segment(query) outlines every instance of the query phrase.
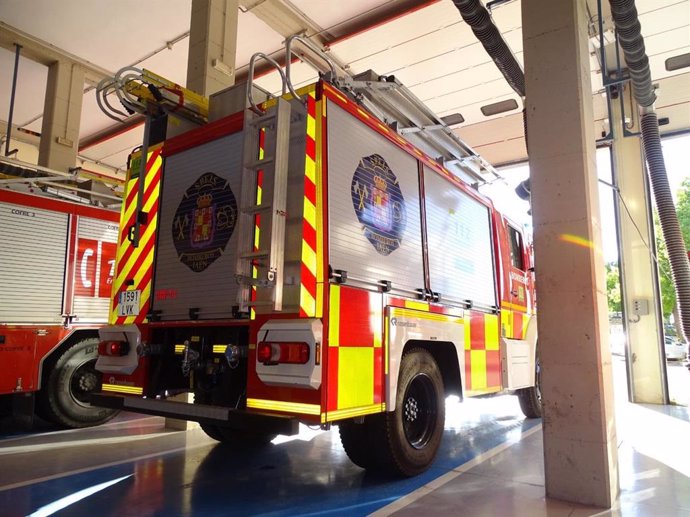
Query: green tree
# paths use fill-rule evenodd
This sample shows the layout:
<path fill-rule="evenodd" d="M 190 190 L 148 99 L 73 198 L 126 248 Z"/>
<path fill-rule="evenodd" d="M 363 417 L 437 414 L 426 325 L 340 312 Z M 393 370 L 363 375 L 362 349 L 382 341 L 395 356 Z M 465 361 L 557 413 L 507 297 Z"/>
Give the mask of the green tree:
<path fill-rule="evenodd" d="M 660 280 L 660 287 L 662 299 L 662 308 L 665 319 L 671 314 L 674 313 L 674 320 L 678 323 L 678 314 L 676 304 L 676 296 L 672 276 L 670 263 L 666 247 L 663 238 L 660 223 L 656 212 L 654 217 L 658 267 Z M 682 183 L 677 193 L 677 197 L 676 210 L 682 234 L 687 248 L 690 246 L 690 178 L 686 178 Z"/>
<path fill-rule="evenodd" d="M 606 273 L 607 299 L 609 313 L 620 313 L 622 309 L 621 308 L 620 275 L 618 266 L 614 263 L 605 263 Z"/>

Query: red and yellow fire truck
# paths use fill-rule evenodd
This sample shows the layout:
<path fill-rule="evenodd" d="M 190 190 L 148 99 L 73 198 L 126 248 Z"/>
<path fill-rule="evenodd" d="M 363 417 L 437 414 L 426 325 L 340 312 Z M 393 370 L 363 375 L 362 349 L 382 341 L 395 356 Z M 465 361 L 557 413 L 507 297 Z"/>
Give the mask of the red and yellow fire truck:
<path fill-rule="evenodd" d="M 122 215 L 110 326 L 102 328 L 98 368 L 104 375 L 103 391 L 92 398 L 102 406 L 197 421 L 212 439 L 244 446 L 297 432 L 297 422 L 323 426 L 338 425 L 344 449 L 358 466 L 410 476 L 424 471 L 433 461 L 443 434 L 446 396 L 470 397 L 515 390 L 528 417 L 540 416 L 534 291 L 531 256 L 521 228 L 505 218 L 465 180 L 491 173 L 491 168 L 393 78 L 369 75 L 344 81 L 322 79 L 297 91 L 283 78 L 283 95 L 273 99 L 251 82 L 231 88 L 209 98 L 208 122 L 188 127 L 168 123 L 168 136 L 158 143 L 153 136 L 132 159 Z M 153 113 L 150 129 L 175 112 Z M 172 399 L 180 393 L 194 393 L 194 403 Z M 165 85 L 161 88 L 182 98 L 183 89 Z"/>
<path fill-rule="evenodd" d="M 0 406 L 26 416 L 32 415 L 34 407 L 39 415 L 57 424 L 70 427 L 81 427 L 103 423 L 114 415 L 113 410 L 91 406 L 86 398 L 88 393 L 99 390 L 100 375 L 94 368 L 97 356 L 98 327 L 107 322 L 118 234 L 118 214 L 114 211 L 52 198 L 39 193 L 31 194 L 2 188 L 0 192 L 0 335 Z"/>

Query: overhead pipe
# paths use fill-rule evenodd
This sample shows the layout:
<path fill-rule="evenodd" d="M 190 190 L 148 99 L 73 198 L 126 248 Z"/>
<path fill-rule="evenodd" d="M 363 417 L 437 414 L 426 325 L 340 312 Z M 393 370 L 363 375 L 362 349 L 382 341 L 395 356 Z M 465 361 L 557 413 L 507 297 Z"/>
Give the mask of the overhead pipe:
<path fill-rule="evenodd" d="M 681 326 L 686 339 L 690 336 L 690 264 L 688 260 L 687 249 L 681 232 L 664 162 L 660 139 L 658 120 L 654 107 L 656 97 L 651 79 L 651 73 L 634 0 L 609 0 L 611 6 L 612 16 L 630 75 L 635 99 L 642 109 L 641 121 L 642 139 L 649 177 L 669 258 L 680 315 Z"/>
<path fill-rule="evenodd" d="M 524 71 L 502 36 L 499 30 L 494 23 L 489 12 L 484 6 L 480 0 L 452 0 L 464 20 L 468 25 L 511 87 L 524 101 L 525 95 L 525 80 Z M 521 199 L 529 201 L 531 189 L 530 180 L 528 177 L 515 188 L 516 193 Z M 522 112 L 526 149 L 527 147 L 527 122 L 525 108 Z M 489 7 L 502 2 L 489 2 Z"/>
<path fill-rule="evenodd" d="M 505 41 L 492 19 L 490 14 L 480 0 L 452 0 L 463 19 L 470 27 L 475 35 L 506 79 L 511 87 L 523 98 L 525 97 L 525 84 L 524 71 Z"/>

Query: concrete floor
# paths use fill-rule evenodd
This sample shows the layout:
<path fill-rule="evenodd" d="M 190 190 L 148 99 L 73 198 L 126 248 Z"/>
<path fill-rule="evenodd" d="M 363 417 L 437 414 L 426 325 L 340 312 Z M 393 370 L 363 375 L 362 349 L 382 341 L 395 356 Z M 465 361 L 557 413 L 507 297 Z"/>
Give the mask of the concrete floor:
<path fill-rule="evenodd" d="M 323 432 L 305 428 L 297 439 L 281 437 L 260 453 L 233 452 L 206 437 L 201 430 L 166 431 L 160 418 L 121 414 L 115 421 L 95 429 L 0 435 L 0 516 L 46 515 L 95 516 L 260 515 L 355 515 L 580 516 L 690 516 L 690 421 L 687 408 L 675 406 L 642 406 L 626 404 L 623 361 L 615 361 L 621 497 L 611 512 L 545 499 L 540 420 L 523 420 L 515 397 L 508 396 L 448 403 L 445 437 L 439 457 L 427 473 L 409 480 L 388 480 L 369 475 L 349 462 L 340 445 L 337 431 Z M 678 375 L 690 373 L 678 364 Z"/>

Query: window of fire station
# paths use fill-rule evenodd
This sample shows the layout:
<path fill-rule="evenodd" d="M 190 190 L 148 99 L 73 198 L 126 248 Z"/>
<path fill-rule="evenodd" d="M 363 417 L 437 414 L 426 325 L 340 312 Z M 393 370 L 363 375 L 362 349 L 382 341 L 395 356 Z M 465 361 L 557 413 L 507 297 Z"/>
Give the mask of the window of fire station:
<path fill-rule="evenodd" d="M 522 236 L 516 229 L 511 226 L 508 226 L 508 230 L 510 247 L 510 251 L 511 265 L 517 269 L 524 270 L 523 252 L 522 243 Z"/>

